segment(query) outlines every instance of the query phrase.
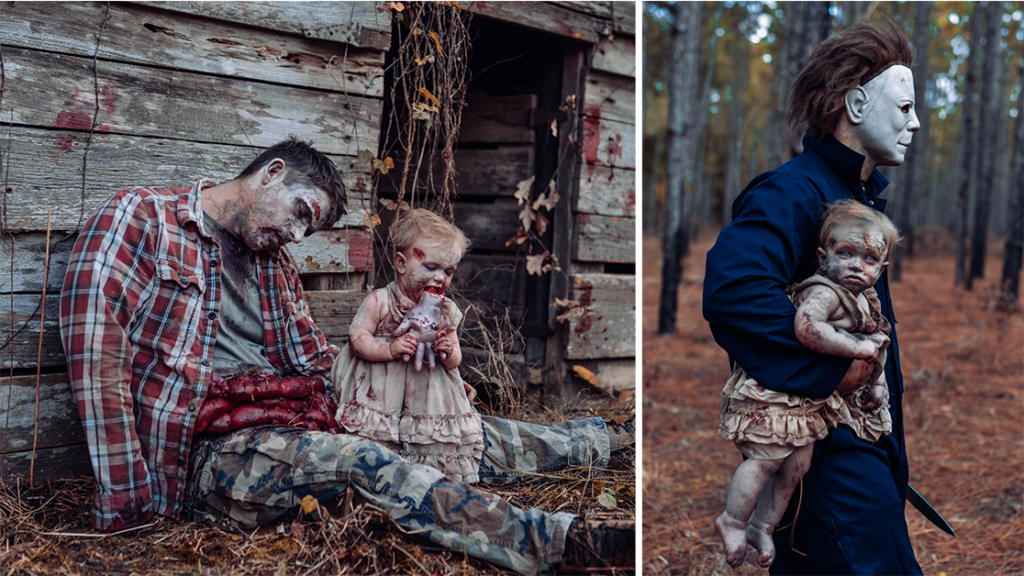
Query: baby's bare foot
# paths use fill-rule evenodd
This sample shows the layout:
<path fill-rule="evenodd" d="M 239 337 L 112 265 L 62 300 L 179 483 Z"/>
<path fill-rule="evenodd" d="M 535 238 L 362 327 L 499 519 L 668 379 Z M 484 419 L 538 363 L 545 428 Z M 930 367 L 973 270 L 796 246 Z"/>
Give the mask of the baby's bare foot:
<path fill-rule="evenodd" d="M 746 523 L 735 519 L 726 511 L 715 520 L 715 527 L 718 534 L 723 543 L 725 551 L 727 563 L 734 568 L 740 566 L 743 562 L 745 557 L 747 541 L 748 539 L 745 532 L 746 528 Z"/>
<path fill-rule="evenodd" d="M 766 568 L 770 567 L 774 560 L 775 554 L 775 549 L 773 540 L 771 536 L 775 527 L 754 521 L 745 530 L 746 538 L 746 542 L 758 550 L 758 563 L 761 567 Z"/>

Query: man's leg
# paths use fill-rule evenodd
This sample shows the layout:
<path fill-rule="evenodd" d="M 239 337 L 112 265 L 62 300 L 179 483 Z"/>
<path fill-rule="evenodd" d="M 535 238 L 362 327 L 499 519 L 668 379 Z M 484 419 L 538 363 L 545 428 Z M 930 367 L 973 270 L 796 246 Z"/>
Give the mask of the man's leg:
<path fill-rule="evenodd" d="M 568 530 L 576 515 L 519 509 L 491 493 L 473 487 L 445 484 L 443 473 L 433 468 L 408 462 L 376 443 L 355 436 L 303 431 L 292 428 L 259 428 L 239 431 L 218 438 L 203 440 L 194 452 L 190 470 L 189 495 L 199 516 L 223 514 L 246 528 L 272 522 L 295 510 L 307 494 L 322 500 L 339 495 L 348 484 L 354 486 L 362 496 L 384 509 L 399 525 L 444 546 L 528 574 L 545 570 L 562 560 Z"/>
<path fill-rule="evenodd" d="M 528 423 L 487 416 L 482 416 L 485 450 L 480 469 L 481 484 L 504 484 L 519 481 L 533 474 L 542 474 L 573 467 L 584 467 L 607 468 L 612 448 L 608 430 L 604 421 L 599 418 L 573 419 L 549 426 Z"/>

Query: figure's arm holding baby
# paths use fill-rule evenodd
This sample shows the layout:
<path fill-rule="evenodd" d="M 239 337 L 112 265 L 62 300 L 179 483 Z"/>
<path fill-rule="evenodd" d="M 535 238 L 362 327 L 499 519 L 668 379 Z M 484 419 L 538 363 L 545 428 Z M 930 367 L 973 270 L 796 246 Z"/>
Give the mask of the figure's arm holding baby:
<path fill-rule="evenodd" d="M 374 336 L 378 324 L 387 314 L 387 298 L 386 289 L 378 289 L 371 293 L 362 303 L 351 325 L 349 336 L 350 346 L 354 354 L 368 361 L 383 362 L 390 361 L 405 355 L 415 355 L 418 343 L 415 335 L 408 332 L 390 342 L 377 340 Z"/>
<path fill-rule="evenodd" d="M 849 314 L 842 306 L 838 296 L 833 290 L 821 285 L 809 287 L 798 305 L 794 327 L 798 339 L 805 347 L 820 353 L 869 361 L 877 359 L 879 347 L 869 340 L 853 338 L 850 334 L 837 330 L 835 326 L 849 319 Z"/>

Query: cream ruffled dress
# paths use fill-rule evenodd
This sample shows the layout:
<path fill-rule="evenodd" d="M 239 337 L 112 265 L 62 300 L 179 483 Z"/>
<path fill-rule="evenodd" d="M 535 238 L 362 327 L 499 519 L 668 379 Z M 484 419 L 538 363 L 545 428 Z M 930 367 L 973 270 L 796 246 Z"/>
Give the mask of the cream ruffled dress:
<path fill-rule="evenodd" d="M 478 471 L 484 448 L 481 416 L 470 404 L 458 370 L 445 370 L 438 357 L 435 369 L 429 369 L 425 360 L 421 371 L 416 371 L 412 360 L 406 362 L 400 358 L 385 362 L 372 362 L 352 354 L 349 346 L 345 346 L 333 365 L 331 376 L 338 395 L 337 421 L 348 432 L 381 443 L 407 460 L 431 466 L 440 470 L 454 483 L 470 483 L 479 481 Z M 377 290 L 378 296 L 386 299 L 389 312 L 377 325 L 374 336 L 378 341 L 392 342 L 393 334 L 406 314 L 416 303 L 401 293 L 396 283 Z M 446 299 L 440 329 L 447 331 L 459 325 L 464 315 L 450 299 Z"/>
<path fill-rule="evenodd" d="M 786 457 L 798 447 L 812 443 L 827 436 L 830 428 L 840 423 L 850 426 L 861 439 L 872 442 L 893 431 L 887 393 L 881 406 L 869 412 L 860 408 L 861 398 L 884 370 L 889 342 L 890 325 L 880 310 L 880 302 L 873 287 L 864 292 L 868 305 L 867 309 L 861 309 L 854 294 L 819 273 L 786 289 L 792 300 L 801 292 L 814 285 L 823 285 L 833 290 L 857 326 L 847 332 L 855 338 L 872 339 L 881 349 L 871 376 L 862 387 L 847 395 L 836 392 L 824 399 L 812 399 L 766 389 L 736 364 L 724 388 L 720 401 L 720 435 L 735 442 L 746 457 L 761 459 L 778 459 Z"/>

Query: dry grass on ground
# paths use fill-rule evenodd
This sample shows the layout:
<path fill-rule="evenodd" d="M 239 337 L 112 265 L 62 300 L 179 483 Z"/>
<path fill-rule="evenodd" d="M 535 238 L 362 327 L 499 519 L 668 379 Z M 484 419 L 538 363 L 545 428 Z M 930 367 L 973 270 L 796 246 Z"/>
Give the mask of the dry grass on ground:
<path fill-rule="evenodd" d="M 892 285 L 905 383 L 906 434 L 912 482 L 951 523 L 959 536 L 955 539 L 940 531 L 910 506 L 906 514 L 915 551 L 925 574 L 1004 575 L 1024 573 L 1024 511 L 1022 507 L 1024 448 L 1024 314 L 995 311 L 995 280 L 1002 272 L 998 252 L 994 250 L 986 266 L 987 279 L 976 284 L 972 293 L 953 287 L 953 257 L 940 249 L 950 243 L 934 238 L 917 244 L 922 254 L 907 263 L 903 282 Z M 750 559 L 736 571 L 728 568 L 712 523 L 722 511 L 731 476 L 741 457 L 731 443 L 717 436 L 719 393 L 728 375 L 727 356 L 716 345 L 702 316 L 700 302 L 705 255 L 714 239 L 698 242 L 686 264 L 684 283 L 680 292 L 679 333 L 671 337 L 657 337 L 657 302 L 660 291 L 660 252 L 657 240 L 645 238 L 643 282 L 643 377 L 644 445 L 643 495 L 644 504 L 643 565 L 645 574 L 724 575 L 765 574 Z"/>
<path fill-rule="evenodd" d="M 380 510 L 368 504 L 339 502 L 342 511 L 332 515 L 321 507 L 316 519 L 266 527 L 252 532 L 240 532 L 229 527 L 159 518 L 143 528 L 105 536 L 91 530 L 89 516 L 93 479 L 58 481 L 31 491 L 24 483 L 0 483 L 0 576 L 35 575 L 88 575 L 309 576 L 335 576 L 344 574 L 443 575 L 484 574 L 512 574 L 458 552 L 446 550 L 416 536 L 406 534 Z M 571 469 L 493 490 L 520 507 L 573 512 L 589 519 L 635 519 L 634 472 L 631 458 L 621 459 L 628 462 L 621 470 Z M 568 417 L 597 415 L 621 421 L 629 416 L 622 408 L 569 415 L 566 411 L 547 411 L 519 418 L 540 423 L 552 423 Z M 610 510 L 596 500 L 602 492 L 614 492 L 618 506 Z"/>

